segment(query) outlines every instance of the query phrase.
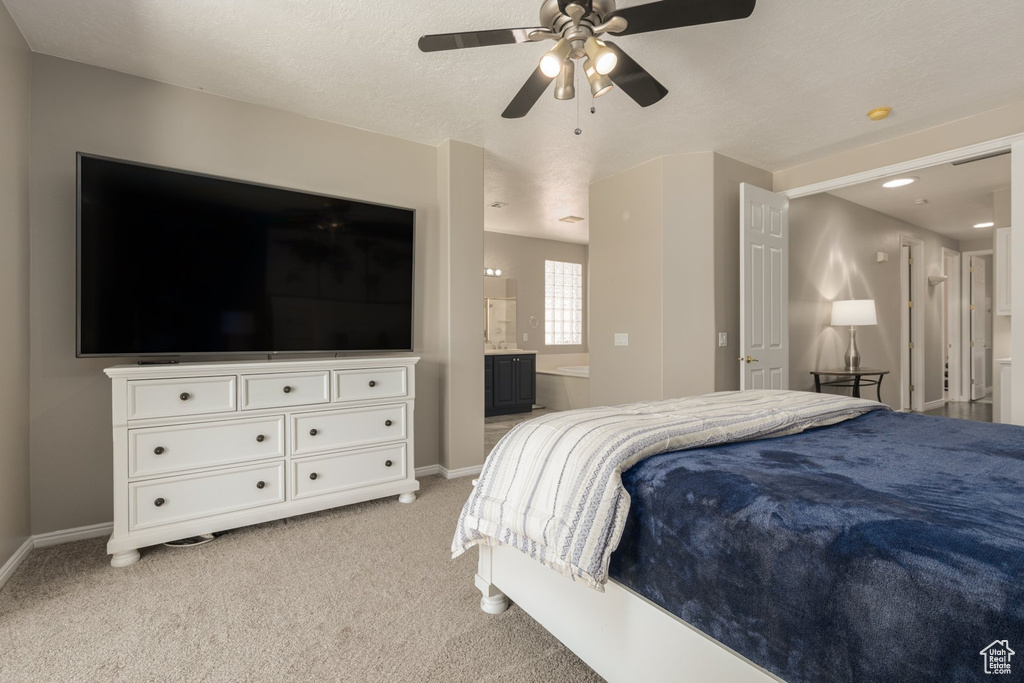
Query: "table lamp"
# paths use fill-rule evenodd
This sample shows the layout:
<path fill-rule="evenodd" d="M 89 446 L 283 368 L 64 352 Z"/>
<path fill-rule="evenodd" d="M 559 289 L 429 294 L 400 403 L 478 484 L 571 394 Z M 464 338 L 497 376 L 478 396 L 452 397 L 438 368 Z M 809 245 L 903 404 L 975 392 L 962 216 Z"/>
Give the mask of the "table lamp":
<path fill-rule="evenodd" d="M 859 370 L 861 358 L 856 345 L 856 326 L 878 325 L 874 300 L 843 300 L 833 302 L 831 326 L 850 326 L 850 344 L 844 358 L 847 370 Z"/>

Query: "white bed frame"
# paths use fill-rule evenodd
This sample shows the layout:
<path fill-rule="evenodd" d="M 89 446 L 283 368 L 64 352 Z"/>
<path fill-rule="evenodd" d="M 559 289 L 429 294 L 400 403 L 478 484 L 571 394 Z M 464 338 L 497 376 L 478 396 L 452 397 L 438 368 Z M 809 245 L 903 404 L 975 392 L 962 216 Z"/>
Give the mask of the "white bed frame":
<path fill-rule="evenodd" d="M 514 549 L 504 546 L 479 546 L 479 561 L 475 584 L 482 591 L 481 608 L 489 614 L 499 614 L 509 607 L 509 598 L 557 638 L 599 674 L 611 683 L 643 681 L 676 681 L 680 683 L 765 683 L 782 680 L 636 593 L 613 581 L 608 581 L 604 594 L 572 581 Z"/>

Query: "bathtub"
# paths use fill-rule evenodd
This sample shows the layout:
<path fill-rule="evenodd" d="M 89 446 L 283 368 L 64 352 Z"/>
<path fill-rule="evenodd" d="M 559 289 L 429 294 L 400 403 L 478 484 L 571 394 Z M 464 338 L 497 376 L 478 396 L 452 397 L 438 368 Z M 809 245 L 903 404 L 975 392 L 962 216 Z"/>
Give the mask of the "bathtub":
<path fill-rule="evenodd" d="M 550 368 L 538 368 L 537 373 L 537 404 L 549 409 L 558 411 L 590 407 L 589 394 L 589 366 L 581 365 Z"/>

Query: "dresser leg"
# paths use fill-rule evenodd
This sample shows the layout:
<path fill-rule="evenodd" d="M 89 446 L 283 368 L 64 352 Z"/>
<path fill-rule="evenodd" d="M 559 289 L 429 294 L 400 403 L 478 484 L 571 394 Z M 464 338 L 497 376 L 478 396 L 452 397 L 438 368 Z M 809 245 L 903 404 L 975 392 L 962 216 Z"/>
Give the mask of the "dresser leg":
<path fill-rule="evenodd" d="M 399 503 L 408 504 L 414 502 L 416 499 L 416 494 L 412 492 L 408 492 L 399 495 L 398 501 Z"/>
<path fill-rule="evenodd" d="M 132 565 L 140 559 L 140 552 L 136 549 L 114 553 L 111 559 L 111 566 L 121 568 Z"/>

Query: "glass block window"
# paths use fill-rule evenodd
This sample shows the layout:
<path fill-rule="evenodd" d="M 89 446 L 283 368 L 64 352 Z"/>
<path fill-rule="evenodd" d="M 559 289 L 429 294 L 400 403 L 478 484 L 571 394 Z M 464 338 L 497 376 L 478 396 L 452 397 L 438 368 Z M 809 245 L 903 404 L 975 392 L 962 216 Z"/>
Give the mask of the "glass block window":
<path fill-rule="evenodd" d="M 545 345 L 582 345 L 583 302 L 582 264 L 556 261 L 545 261 Z"/>

